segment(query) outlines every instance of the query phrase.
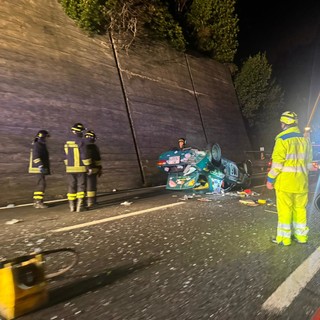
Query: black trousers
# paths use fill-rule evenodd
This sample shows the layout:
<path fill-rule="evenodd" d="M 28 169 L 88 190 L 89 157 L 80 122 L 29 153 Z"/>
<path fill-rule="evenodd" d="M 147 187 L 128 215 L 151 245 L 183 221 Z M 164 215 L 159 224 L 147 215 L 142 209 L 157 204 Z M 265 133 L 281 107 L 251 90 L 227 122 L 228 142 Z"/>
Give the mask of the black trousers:
<path fill-rule="evenodd" d="M 69 173 L 67 174 L 68 184 L 68 195 L 67 193 L 68 200 L 71 200 L 82 199 L 85 197 L 86 183 L 86 178 L 87 174 L 85 173 Z"/>
<path fill-rule="evenodd" d="M 87 197 L 94 197 L 96 196 L 97 188 L 97 174 L 92 174 L 87 176 Z"/>
<path fill-rule="evenodd" d="M 33 195 L 33 199 L 36 200 L 43 200 L 46 187 L 46 182 L 45 175 L 41 173 L 37 174 L 35 174 L 36 186 Z"/>

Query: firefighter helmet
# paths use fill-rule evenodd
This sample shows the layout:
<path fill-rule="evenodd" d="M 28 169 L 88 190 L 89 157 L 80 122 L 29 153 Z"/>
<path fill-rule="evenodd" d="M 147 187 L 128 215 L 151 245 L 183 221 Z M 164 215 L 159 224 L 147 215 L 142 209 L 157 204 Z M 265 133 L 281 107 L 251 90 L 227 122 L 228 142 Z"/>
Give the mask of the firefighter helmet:
<path fill-rule="evenodd" d="M 84 125 L 81 123 L 77 123 L 75 124 L 71 127 L 71 131 L 78 132 L 83 132 L 85 129 Z"/>
<path fill-rule="evenodd" d="M 36 136 L 37 138 L 41 138 L 50 137 L 50 135 L 48 131 L 46 130 L 42 130 L 38 131 L 38 132 Z"/>
<path fill-rule="evenodd" d="M 280 118 L 280 122 L 284 123 L 288 125 L 294 124 L 298 124 L 298 117 L 296 113 L 291 111 L 287 111 L 283 113 L 282 114 Z"/>
<path fill-rule="evenodd" d="M 96 140 L 97 136 L 96 138 L 96 135 L 93 130 L 88 130 L 85 134 L 85 138 L 92 139 L 92 140 Z"/>

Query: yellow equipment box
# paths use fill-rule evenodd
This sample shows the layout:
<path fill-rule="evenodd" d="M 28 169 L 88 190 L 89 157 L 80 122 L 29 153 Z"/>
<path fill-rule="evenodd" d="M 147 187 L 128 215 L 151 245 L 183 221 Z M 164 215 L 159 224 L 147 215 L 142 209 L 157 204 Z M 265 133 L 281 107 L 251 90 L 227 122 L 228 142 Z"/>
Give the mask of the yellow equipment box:
<path fill-rule="evenodd" d="M 43 256 L 40 254 L 35 254 L 16 258 L 16 259 L 0 262 L 0 314 L 7 320 L 13 319 L 36 309 L 46 304 L 48 300 L 48 296 L 47 285 L 45 280 L 44 263 Z"/>

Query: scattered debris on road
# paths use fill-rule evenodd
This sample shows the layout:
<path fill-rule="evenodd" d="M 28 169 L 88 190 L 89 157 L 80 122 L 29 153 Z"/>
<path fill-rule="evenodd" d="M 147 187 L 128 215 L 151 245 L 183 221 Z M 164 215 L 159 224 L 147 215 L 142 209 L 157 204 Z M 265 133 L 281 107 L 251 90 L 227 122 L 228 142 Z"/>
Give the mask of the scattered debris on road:
<path fill-rule="evenodd" d="M 6 222 L 5 224 L 10 225 L 18 223 L 24 221 L 22 220 L 17 219 L 13 219 L 11 220 Z"/>
<path fill-rule="evenodd" d="M 134 202 L 125 201 L 120 204 L 121 205 L 125 206 L 129 206 Z"/>

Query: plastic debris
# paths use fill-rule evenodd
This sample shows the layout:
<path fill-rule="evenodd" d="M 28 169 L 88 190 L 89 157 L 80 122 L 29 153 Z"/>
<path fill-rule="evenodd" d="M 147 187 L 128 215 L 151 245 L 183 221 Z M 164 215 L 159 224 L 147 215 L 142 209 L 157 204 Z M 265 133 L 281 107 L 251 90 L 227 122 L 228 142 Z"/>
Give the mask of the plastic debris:
<path fill-rule="evenodd" d="M 207 198 L 200 198 L 196 200 L 198 200 L 199 201 L 206 202 L 213 201 Z"/>
<path fill-rule="evenodd" d="M 259 204 L 252 200 L 239 200 L 240 203 L 248 206 L 259 206 Z"/>
<path fill-rule="evenodd" d="M 18 223 L 24 220 L 13 219 L 11 220 L 6 222 L 5 224 L 10 225 Z"/>
<path fill-rule="evenodd" d="M 16 206 L 13 204 L 9 204 L 5 207 L 10 208 L 14 208 Z"/>
<path fill-rule="evenodd" d="M 260 196 L 260 194 L 254 191 L 252 191 L 251 194 L 253 196 Z"/>
<path fill-rule="evenodd" d="M 237 195 L 238 195 L 242 198 L 248 197 L 248 194 L 246 192 L 242 191 L 237 191 Z"/>
<path fill-rule="evenodd" d="M 265 210 L 263 211 L 272 213 L 277 214 L 277 211 Z"/>
<path fill-rule="evenodd" d="M 125 201 L 120 204 L 121 205 L 125 206 L 129 206 L 134 202 Z"/>
<path fill-rule="evenodd" d="M 115 192 L 118 190 L 116 189 L 111 190 L 114 192 Z"/>
<path fill-rule="evenodd" d="M 267 200 L 263 199 L 258 199 L 257 202 L 259 204 L 266 204 L 267 202 Z"/>

